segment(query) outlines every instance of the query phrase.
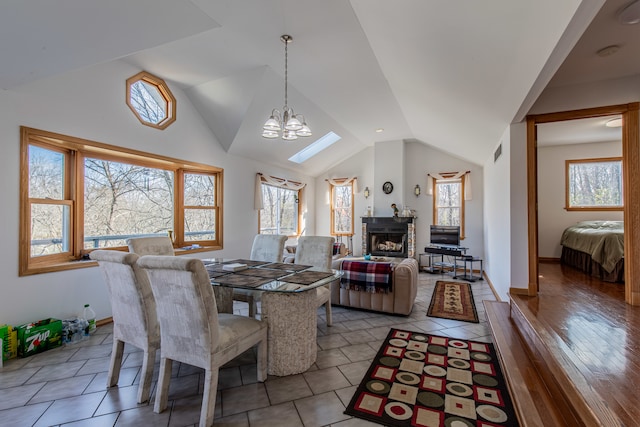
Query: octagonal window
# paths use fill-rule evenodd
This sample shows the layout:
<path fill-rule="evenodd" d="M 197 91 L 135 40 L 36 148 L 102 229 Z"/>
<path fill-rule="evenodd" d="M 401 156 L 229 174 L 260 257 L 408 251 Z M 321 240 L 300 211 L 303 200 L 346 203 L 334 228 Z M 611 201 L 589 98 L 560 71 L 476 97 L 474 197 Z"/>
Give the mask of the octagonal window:
<path fill-rule="evenodd" d="M 127 79 L 127 104 L 142 124 L 159 129 L 164 129 L 175 121 L 176 109 L 176 101 L 165 82 L 161 79 L 148 73 L 143 71 Z"/>

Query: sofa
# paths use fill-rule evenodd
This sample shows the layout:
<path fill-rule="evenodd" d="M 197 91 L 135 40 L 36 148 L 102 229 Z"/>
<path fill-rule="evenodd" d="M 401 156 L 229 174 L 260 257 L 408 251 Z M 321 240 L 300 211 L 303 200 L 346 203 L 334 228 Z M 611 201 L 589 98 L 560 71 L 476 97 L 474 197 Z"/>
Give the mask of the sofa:
<path fill-rule="evenodd" d="M 347 254 L 347 248 L 345 244 L 340 242 L 334 243 L 332 258 L 332 263 L 339 259 L 344 258 Z M 285 245 L 283 253 L 283 262 L 287 262 L 292 263 L 294 262 L 297 245 Z"/>
<path fill-rule="evenodd" d="M 387 293 L 376 293 L 363 290 L 356 290 L 346 289 L 338 283 L 333 283 L 331 291 L 331 304 L 342 306 L 400 315 L 410 315 L 417 295 L 418 277 L 418 262 L 412 258 L 407 258 L 394 265 L 391 274 L 391 291 Z M 350 258 L 343 258 L 333 262 L 332 268 L 342 270 L 342 263 L 346 260 L 354 260 Z"/>

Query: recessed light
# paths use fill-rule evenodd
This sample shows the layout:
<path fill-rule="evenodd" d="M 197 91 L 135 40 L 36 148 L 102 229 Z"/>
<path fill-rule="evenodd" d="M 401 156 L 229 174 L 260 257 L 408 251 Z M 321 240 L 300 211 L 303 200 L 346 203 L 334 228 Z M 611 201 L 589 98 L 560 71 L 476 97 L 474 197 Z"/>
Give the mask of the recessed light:
<path fill-rule="evenodd" d="M 374 132 L 379 133 L 381 133 L 385 130 L 382 128 L 378 128 L 374 130 L 376 131 Z"/>
<path fill-rule="evenodd" d="M 620 23 L 630 25 L 636 24 L 640 23 L 640 1 L 635 1 L 627 6 L 618 13 L 618 18 Z"/>
<path fill-rule="evenodd" d="M 603 57 L 611 56 L 612 55 L 619 51 L 620 47 L 619 45 L 611 45 L 601 49 L 596 52 L 598 56 Z"/>
<path fill-rule="evenodd" d="M 606 128 L 607 127 L 621 127 L 622 125 L 622 118 L 614 118 L 609 120 L 605 123 Z"/>

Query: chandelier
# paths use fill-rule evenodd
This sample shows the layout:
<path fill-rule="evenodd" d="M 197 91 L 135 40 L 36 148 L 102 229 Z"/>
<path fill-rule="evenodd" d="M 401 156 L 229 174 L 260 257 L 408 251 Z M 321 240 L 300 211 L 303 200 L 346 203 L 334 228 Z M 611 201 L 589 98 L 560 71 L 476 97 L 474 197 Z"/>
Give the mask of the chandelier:
<path fill-rule="evenodd" d="M 294 140 L 300 137 L 306 137 L 312 135 L 310 128 L 306 124 L 304 116 L 300 114 L 295 114 L 292 108 L 288 107 L 288 87 L 287 83 L 288 79 L 288 46 L 293 40 L 290 35 L 282 35 L 280 39 L 285 45 L 285 69 L 284 106 L 281 113 L 278 109 L 273 109 L 269 118 L 264 124 L 263 129 L 262 136 L 271 139 L 280 137 L 285 140 Z"/>

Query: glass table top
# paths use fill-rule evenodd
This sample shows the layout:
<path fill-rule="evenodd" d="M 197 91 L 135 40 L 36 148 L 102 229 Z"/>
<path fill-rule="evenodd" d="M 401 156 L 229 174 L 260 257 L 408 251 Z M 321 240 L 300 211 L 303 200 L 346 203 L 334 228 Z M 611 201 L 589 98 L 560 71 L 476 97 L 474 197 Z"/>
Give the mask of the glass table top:
<path fill-rule="evenodd" d="M 211 258 L 202 260 L 209 275 L 212 285 L 264 292 L 302 292 L 320 287 L 340 278 L 342 272 L 335 270 L 326 270 L 311 266 L 289 263 L 275 263 L 242 259 L 229 259 Z"/>

